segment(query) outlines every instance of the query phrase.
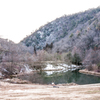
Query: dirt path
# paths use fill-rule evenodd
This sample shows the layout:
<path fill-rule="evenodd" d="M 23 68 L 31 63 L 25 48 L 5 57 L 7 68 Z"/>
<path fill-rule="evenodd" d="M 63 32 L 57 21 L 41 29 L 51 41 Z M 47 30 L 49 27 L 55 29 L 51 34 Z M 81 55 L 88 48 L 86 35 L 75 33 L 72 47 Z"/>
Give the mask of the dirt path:
<path fill-rule="evenodd" d="M 50 85 L 46 85 L 30 84 L 12 84 L 5 82 L 0 82 L 1 86 L 0 84 L 0 100 L 100 100 L 100 84 L 83 85 L 69 86 L 59 86 L 59 88 L 54 88 Z"/>

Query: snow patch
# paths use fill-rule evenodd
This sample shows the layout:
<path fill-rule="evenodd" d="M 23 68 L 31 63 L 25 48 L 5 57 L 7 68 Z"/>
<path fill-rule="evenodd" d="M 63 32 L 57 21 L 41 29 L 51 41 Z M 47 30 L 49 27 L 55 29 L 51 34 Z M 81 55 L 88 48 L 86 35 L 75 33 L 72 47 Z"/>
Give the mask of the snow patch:
<path fill-rule="evenodd" d="M 42 38 L 44 33 L 40 31 L 36 32 L 41 35 L 39 36 Z"/>
<path fill-rule="evenodd" d="M 47 64 L 47 67 L 43 69 L 45 70 L 49 70 L 44 72 L 48 73 L 46 74 L 48 75 L 53 74 L 55 72 L 63 72 L 61 71 L 66 72 L 70 70 L 72 71 L 77 69 L 75 68 L 79 68 L 79 66 L 74 65 L 70 65 L 70 66 L 66 64 L 59 64 L 58 66 L 54 66 L 51 64 Z"/>
<path fill-rule="evenodd" d="M 25 73 L 29 73 L 33 71 L 34 70 L 30 69 L 29 65 L 25 64 L 27 65 L 24 65 L 23 69 L 22 67 L 20 73 L 25 72 Z"/>
<path fill-rule="evenodd" d="M 26 72 L 30 72 L 34 70 L 30 69 L 28 65 L 24 65 L 25 69 Z"/>

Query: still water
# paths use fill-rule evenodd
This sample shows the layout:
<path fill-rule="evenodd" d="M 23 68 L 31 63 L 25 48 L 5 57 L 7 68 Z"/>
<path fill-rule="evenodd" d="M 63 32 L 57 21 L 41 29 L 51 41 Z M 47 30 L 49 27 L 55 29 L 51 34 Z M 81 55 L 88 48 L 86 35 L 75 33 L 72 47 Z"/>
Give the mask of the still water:
<path fill-rule="evenodd" d="M 55 73 L 49 76 L 45 76 L 43 77 L 44 83 L 50 84 L 48 83 L 54 82 L 55 84 L 66 83 L 73 83 L 71 82 L 78 84 L 87 84 L 100 83 L 100 77 L 89 75 L 82 74 L 78 72 L 78 70 L 74 71 L 72 71 L 57 73 L 55 71 Z"/>
<path fill-rule="evenodd" d="M 82 74 L 78 72 L 78 70 L 74 71 L 70 71 L 64 72 L 56 72 L 56 70 L 53 74 L 47 75 L 47 73 L 46 72 L 42 72 L 37 74 L 26 75 L 18 77 L 21 79 L 28 80 L 34 83 L 47 84 L 51 84 L 53 82 L 56 84 L 68 83 L 72 83 L 72 82 L 77 84 L 81 84 L 79 85 L 83 84 L 87 84 L 100 83 L 100 77 L 89 75 Z"/>

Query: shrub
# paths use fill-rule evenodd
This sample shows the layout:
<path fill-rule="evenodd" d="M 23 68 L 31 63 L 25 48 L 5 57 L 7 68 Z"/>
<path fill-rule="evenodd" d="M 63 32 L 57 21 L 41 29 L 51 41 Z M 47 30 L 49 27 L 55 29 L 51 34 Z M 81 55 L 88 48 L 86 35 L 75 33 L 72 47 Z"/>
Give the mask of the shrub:
<path fill-rule="evenodd" d="M 92 71 L 93 70 L 91 65 L 89 65 L 85 68 L 89 71 Z"/>
<path fill-rule="evenodd" d="M 73 36 L 73 32 L 70 36 L 71 39 Z"/>
<path fill-rule="evenodd" d="M 92 67 L 93 71 L 97 72 L 98 70 L 98 66 L 95 64 L 93 64 Z"/>
<path fill-rule="evenodd" d="M 93 65 L 88 65 L 86 69 L 89 71 L 93 71 L 97 72 L 98 70 L 98 66 L 95 64 L 91 64 Z"/>
<path fill-rule="evenodd" d="M 72 56 L 71 52 L 68 52 L 67 57 L 70 61 L 72 60 Z"/>
<path fill-rule="evenodd" d="M 75 53 L 72 57 L 72 63 L 78 65 L 82 64 L 81 63 L 81 59 L 79 55 L 80 54 Z"/>
<path fill-rule="evenodd" d="M 78 33 L 77 37 L 81 36 L 81 33 Z"/>
<path fill-rule="evenodd" d="M 99 22 L 96 27 L 97 30 L 100 30 L 100 22 Z"/>
<path fill-rule="evenodd" d="M 63 61 L 67 62 L 67 64 L 71 64 L 72 56 L 71 52 L 67 52 L 69 53 L 63 53 Z"/>
<path fill-rule="evenodd" d="M 100 63 L 98 63 L 97 66 L 98 66 L 98 70 L 96 71 L 100 72 Z"/>
<path fill-rule="evenodd" d="M 64 60 L 73 64 L 80 65 L 81 65 L 81 59 L 79 55 L 80 54 L 74 53 L 76 54 L 72 55 L 71 52 L 68 52 L 66 56 L 65 54 Z"/>

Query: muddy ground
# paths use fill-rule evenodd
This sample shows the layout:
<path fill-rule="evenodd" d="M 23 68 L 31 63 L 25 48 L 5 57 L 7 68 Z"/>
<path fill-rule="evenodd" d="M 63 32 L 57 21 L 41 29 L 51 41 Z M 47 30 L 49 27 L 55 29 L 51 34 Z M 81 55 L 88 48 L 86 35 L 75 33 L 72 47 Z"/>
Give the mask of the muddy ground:
<path fill-rule="evenodd" d="M 31 84 L 15 84 L 4 82 L 1 81 L 0 84 L 0 100 L 100 100 L 100 84 L 83 85 L 56 85 L 59 87 L 54 87 L 51 85 L 47 85 Z"/>

